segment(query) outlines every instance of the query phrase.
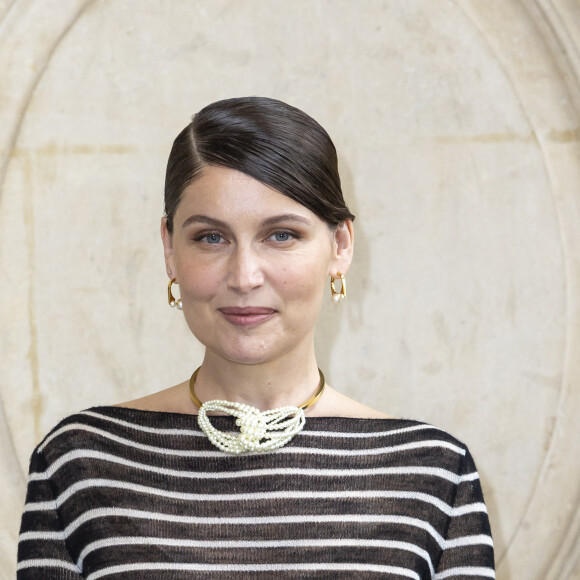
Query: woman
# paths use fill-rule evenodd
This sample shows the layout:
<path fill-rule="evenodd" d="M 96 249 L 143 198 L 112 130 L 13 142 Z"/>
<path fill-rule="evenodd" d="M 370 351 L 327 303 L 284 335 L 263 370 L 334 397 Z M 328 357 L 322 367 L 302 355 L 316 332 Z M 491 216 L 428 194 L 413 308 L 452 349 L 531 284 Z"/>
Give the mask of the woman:
<path fill-rule="evenodd" d="M 168 302 L 182 311 L 191 330 L 206 348 L 203 362 L 188 381 L 146 397 L 115 406 L 94 408 L 67 418 L 49 434 L 32 455 L 29 486 L 19 546 L 19 579 L 173 578 L 347 578 L 355 576 L 394 578 L 493 578 L 493 550 L 488 519 L 475 466 L 466 447 L 450 435 L 424 423 L 393 418 L 351 400 L 328 386 L 317 366 L 313 339 L 315 323 L 330 282 L 330 298 L 338 304 L 346 295 L 345 277 L 353 255 L 353 218 L 342 197 L 335 149 L 325 130 L 303 112 L 281 102 L 264 98 L 241 98 L 216 102 L 201 110 L 175 140 L 167 167 L 164 216 L 161 228 L 169 283 Z"/>

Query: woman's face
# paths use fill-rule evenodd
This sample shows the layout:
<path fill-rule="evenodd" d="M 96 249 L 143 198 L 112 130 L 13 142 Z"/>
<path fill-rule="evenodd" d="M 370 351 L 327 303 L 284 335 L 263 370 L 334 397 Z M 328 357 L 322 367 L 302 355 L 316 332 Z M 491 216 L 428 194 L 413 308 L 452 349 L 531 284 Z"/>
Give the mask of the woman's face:
<path fill-rule="evenodd" d="M 347 271 L 352 257 L 352 225 L 350 221 L 342 223 L 333 231 L 309 209 L 239 171 L 208 165 L 197 180 L 185 189 L 175 215 L 173 235 L 169 235 L 163 219 L 162 232 L 167 268 L 176 277 L 183 304 L 183 312 L 191 330 L 213 355 L 238 363 L 257 364 L 279 359 L 292 353 L 308 355 L 313 347 L 314 326 L 324 297 L 329 299 L 328 276 Z"/>

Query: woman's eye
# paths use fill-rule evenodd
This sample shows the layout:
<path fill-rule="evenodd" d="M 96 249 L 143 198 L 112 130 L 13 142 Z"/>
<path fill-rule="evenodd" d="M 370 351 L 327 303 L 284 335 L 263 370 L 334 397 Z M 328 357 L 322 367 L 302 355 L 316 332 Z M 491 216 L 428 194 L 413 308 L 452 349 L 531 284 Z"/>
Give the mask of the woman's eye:
<path fill-rule="evenodd" d="M 223 237 L 218 233 L 208 233 L 202 234 L 195 237 L 195 242 L 202 242 L 214 245 L 219 244 L 223 242 Z"/>
<path fill-rule="evenodd" d="M 273 239 L 277 242 L 285 242 L 291 240 L 294 236 L 289 232 L 280 231 L 273 234 L 271 237 Z"/>
<path fill-rule="evenodd" d="M 205 240 L 210 244 L 215 244 L 220 243 L 221 239 L 222 239 L 220 235 L 216 233 L 212 233 L 205 236 Z"/>

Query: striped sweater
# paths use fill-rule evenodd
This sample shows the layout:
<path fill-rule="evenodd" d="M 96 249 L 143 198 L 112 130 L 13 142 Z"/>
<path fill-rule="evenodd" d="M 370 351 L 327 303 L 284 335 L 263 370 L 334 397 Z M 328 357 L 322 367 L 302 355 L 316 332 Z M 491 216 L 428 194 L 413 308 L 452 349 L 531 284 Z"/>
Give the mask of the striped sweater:
<path fill-rule="evenodd" d="M 466 579 L 494 578 L 493 546 L 479 479 L 468 449 L 450 435 L 430 425 L 412 420 L 309 417 L 305 427 L 288 445 L 271 453 L 232 456 L 215 449 L 202 433 L 193 415 L 144 411 L 113 407 L 97 407 L 66 418 L 45 438 L 32 455 L 26 503 L 19 542 L 18 580 L 138 579 L 142 580 L 251 578 L 262 579 L 315 578 Z M 234 431 L 233 417 L 212 417 L 213 424 L 224 431 Z"/>

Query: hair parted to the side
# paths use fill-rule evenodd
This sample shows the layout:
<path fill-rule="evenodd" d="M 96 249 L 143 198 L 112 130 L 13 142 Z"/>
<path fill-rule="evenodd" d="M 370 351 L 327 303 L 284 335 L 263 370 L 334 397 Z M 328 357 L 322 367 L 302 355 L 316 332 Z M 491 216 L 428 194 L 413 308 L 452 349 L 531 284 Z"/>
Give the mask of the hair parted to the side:
<path fill-rule="evenodd" d="M 207 106 L 194 115 L 192 121 L 175 139 L 168 160 L 165 185 L 165 210 L 168 232 L 173 233 L 173 218 L 184 189 L 199 177 L 204 167 L 210 165 L 222 166 L 242 172 L 296 201 L 306 207 L 332 227 L 347 219 L 354 219 L 344 200 L 341 188 L 336 150 L 328 134 L 315 120 L 300 110 L 278 100 L 262 97 L 244 97 L 217 101 Z"/>

